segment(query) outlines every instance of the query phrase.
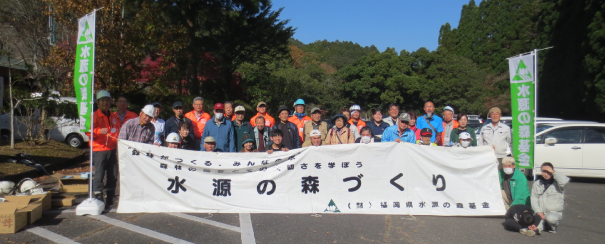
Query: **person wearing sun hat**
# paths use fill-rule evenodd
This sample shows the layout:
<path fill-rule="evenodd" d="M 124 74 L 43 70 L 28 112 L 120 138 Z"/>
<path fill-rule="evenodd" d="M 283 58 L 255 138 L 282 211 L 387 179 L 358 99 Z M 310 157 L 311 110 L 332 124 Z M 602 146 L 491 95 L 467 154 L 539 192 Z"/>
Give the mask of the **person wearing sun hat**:
<path fill-rule="evenodd" d="M 254 148 L 255 140 L 252 135 L 245 135 L 243 136 L 242 149 L 238 152 L 243 153 L 258 152 L 258 150 Z"/>

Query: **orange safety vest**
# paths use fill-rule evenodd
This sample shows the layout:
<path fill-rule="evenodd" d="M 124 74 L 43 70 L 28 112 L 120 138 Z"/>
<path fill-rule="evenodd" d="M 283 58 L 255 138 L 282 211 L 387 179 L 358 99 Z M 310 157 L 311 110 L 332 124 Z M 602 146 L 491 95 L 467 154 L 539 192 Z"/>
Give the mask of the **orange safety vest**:
<path fill-rule="evenodd" d="M 95 151 L 104 151 L 113 150 L 117 148 L 117 139 L 119 135 L 120 129 L 122 124 L 121 123 L 118 115 L 114 113 L 110 113 L 109 118 L 98 109 L 93 113 L 93 140 L 88 141 L 94 152 Z M 107 129 L 107 134 L 100 134 L 100 129 Z M 85 133 L 90 137 L 90 132 Z"/>
<path fill-rule="evenodd" d="M 258 116 L 263 116 L 265 119 L 265 126 L 269 127 L 270 129 L 275 123 L 275 119 L 272 117 L 267 113 L 263 114 L 258 113 L 253 117 L 251 118 L 250 123 L 254 128 L 256 126 L 255 121 Z"/>
<path fill-rule="evenodd" d="M 203 132 L 205 126 L 207 122 L 211 120 L 211 116 L 207 113 L 202 111 L 202 116 L 201 114 L 199 121 L 195 114 L 195 110 L 189 112 L 185 114 L 185 117 L 191 120 L 193 124 L 194 134 L 195 139 L 201 139 L 201 136 Z"/>
<path fill-rule="evenodd" d="M 459 127 L 459 123 L 455 120 L 453 118 L 453 126 L 452 130 Z M 442 135 L 441 138 L 441 145 L 443 145 L 444 141 L 444 139 L 445 135 Z M 444 134 L 445 132 L 446 122 L 444 121 L 443 120 L 443 124 Z"/>
<path fill-rule="evenodd" d="M 126 114 L 124 118 L 124 122 L 120 121 L 120 128 L 117 129 L 120 130 L 121 126 L 121 125 L 125 124 L 128 120 L 139 117 L 139 115 L 131 111 L 127 110 Z M 116 115 L 119 121 L 120 118 L 117 112 L 118 111 L 111 113 L 115 115 Z"/>
<path fill-rule="evenodd" d="M 357 128 L 359 132 L 361 132 L 361 128 L 365 127 L 366 125 L 366 123 L 360 119 L 359 119 L 357 123 Z M 353 123 L 353 119 L 350 119 L 348 122 L 349 124 L 354 125 Z"/>
<path fill-rule="evenodd" d="M 306 116 L 303 117 L 301 121 L 296 115 L 295 117 L 295 115 L 288 118 L 288 121 L 293 123 L 297 126 L 299 134 L 299 137 L 301 141 L 301 143 L 304 142 L 303 132 L 305 123 L 312 120 L 310 117 Z"/>

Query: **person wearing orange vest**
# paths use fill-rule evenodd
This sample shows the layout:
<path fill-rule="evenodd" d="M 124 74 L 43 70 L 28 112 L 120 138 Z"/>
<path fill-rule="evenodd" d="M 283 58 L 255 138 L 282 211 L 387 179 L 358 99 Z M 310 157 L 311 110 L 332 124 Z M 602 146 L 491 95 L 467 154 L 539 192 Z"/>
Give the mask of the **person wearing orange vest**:
<path fill-rule="evenodd" d="M 355 104 L 350 107 L 351 119 L 347 122 L 350 124 L 357 127 L 357 131 L 361 131 L 361 127 L 362 128 L 366 126 L 366 123 L 360 119 L 360 111 L 361 109 L 359 105 Z"/>
<path fill-rule="evenodd" d="M 260 116 L 263 116 L 265 120 L 265 126 L 271 128 L 272 128 L 275 123 L 275 119 L 266 112 L 267 110 L 266 102 L 262 101 L 258 103 L 256 108 L 258 113 L 250 119 L 250 124 L 254 127 L 256 127 L 256 118 Z"/>
<path fill-rule="evenodd" d="M 116 154 L 117 140 L 121 125 L 120 118 L 115 113 L 113 114 L 108 110 L 111 105 L 111 98 L 110 93 L 105 90 L 100 90 L 97 94 L 97 100 L 98 108 L 93 114 L 93 128 L 92 132 L 93 140 L 89 141 L 93 152 L 93 164 L 95 169 L 93 181 L 93 191 L 96 197 L 103 201 L 103 189 L 106 188 L 108 200 L 112 201 L 118 177 L 117 152 Z M 104 186 L 103 179 L 107 174 L 107 184 Z M 90 132 L 86 134 L 90 137 Z M 111 201 L 107 204 L 111 205 Z"/>
<path fill-rule="evenodd" d="M 205 126 L 208 121 L 210 121 L 211 117 L 208 113 L 204 112 L 203 109 L 204 99 L 201 97 L 195 97 L 193 100 L 193 106 L 194 110 L 189 112 L 185 114 L 185 117 L 191 120 L 193 125 L 195 145 L 197 146 L 196 150 L 200 150 L 201 140 L 203 131 Z"/>
<path fill-rule="evenodd" d="M 304 142 L 303 134 L 304 128 L 304 124 L 307 122 L 312 120 L 310 117 L 306 116 L 305 111 L 305 104 L 303 99 L 298 99 L 294 104 L 295 111 L 294 115 L 288 118 L 288 120 L 296 125 L 298 129 L 299 137 L 301 141 L 301 143 Z"/>
<path fill-rule="evenodd" d="M 116 103 L 117 111 L 113 113 L 113 114 L 117 115 L 120 121 L 120 126 L 130 119 L 137 118 L 139 115 L 133 112 L 128 110 L 129 102 L 128 98 L 124 95 L 119 95 L 116 101 Z M 118 128 L 119 132 L 120 128 Z"/>
<path fill-rule="evenodd" d="M 443 115 L 443 128 L 444 132 L 442 138 L 441 145 L 446 146 L 450 146 L 451 144 L 450 136 L 453 129 L 458 128 L 459 124 L 456 120 L 453 119 L 454 114 L 454 110 L 451 106 L 447 106 L 444 108 Z"/>

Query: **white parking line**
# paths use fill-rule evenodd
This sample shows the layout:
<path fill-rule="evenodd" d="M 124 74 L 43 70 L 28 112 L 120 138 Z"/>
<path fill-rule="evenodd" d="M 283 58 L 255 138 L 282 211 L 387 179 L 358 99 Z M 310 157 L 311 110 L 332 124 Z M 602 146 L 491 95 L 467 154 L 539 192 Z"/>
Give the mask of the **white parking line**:
<path fill-rule="evenodd" d="M 47 239 L 56 243 L 65 244 L 74 244 L 78 243 L 64 236 L 55 233 L 40 227 L 32 227 L 25 230 L 27 230 L 27 231 L 35 234 L 46 239 Z"/>
<path fill-rule="evenodd" d="M 250 215 L 249 213 L 240 213 L 239 215 L 240 221 L 241 235 L 241 239 L 243 244 L 256 244 L 255 239 L 254 232 Z"/>
<path fill-rule="evenodd" d="M 114 219 L 101 215 L 89 215 L 88 217 L 103 221 L 112 225 L 116 226 L 135 232 L 154 238 L 167 242 L 172 243 L 192 243 L 187 241 L 170 236 L 148 229 L 144 228 L 131 224 L 118 220 Z"/>
<path fill-rule="evenodd" d="M 238 232 L 241 232 L 240 227 L 235 226 L 226 224 L 212 220 L 207 219 L 181 213 L 166 213 L 166 214 L 194 221 L 206 224 L 225 229 Z"/>

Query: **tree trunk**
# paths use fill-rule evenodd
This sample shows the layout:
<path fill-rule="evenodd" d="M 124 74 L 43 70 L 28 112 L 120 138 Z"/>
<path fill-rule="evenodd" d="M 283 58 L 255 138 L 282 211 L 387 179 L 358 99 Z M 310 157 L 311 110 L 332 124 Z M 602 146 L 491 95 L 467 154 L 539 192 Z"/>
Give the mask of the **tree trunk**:
<path fill-rule="evenodd" d="M 11 61 L 10 53 L 9 52 L 8 59 L 9 67 L 8 71 L 9 81 L 9 86 L 10 106 L 10 148 L 13 149 L 15 148 L 14 143 L 14 108 L 13 99 L 12 86 Z"/>

